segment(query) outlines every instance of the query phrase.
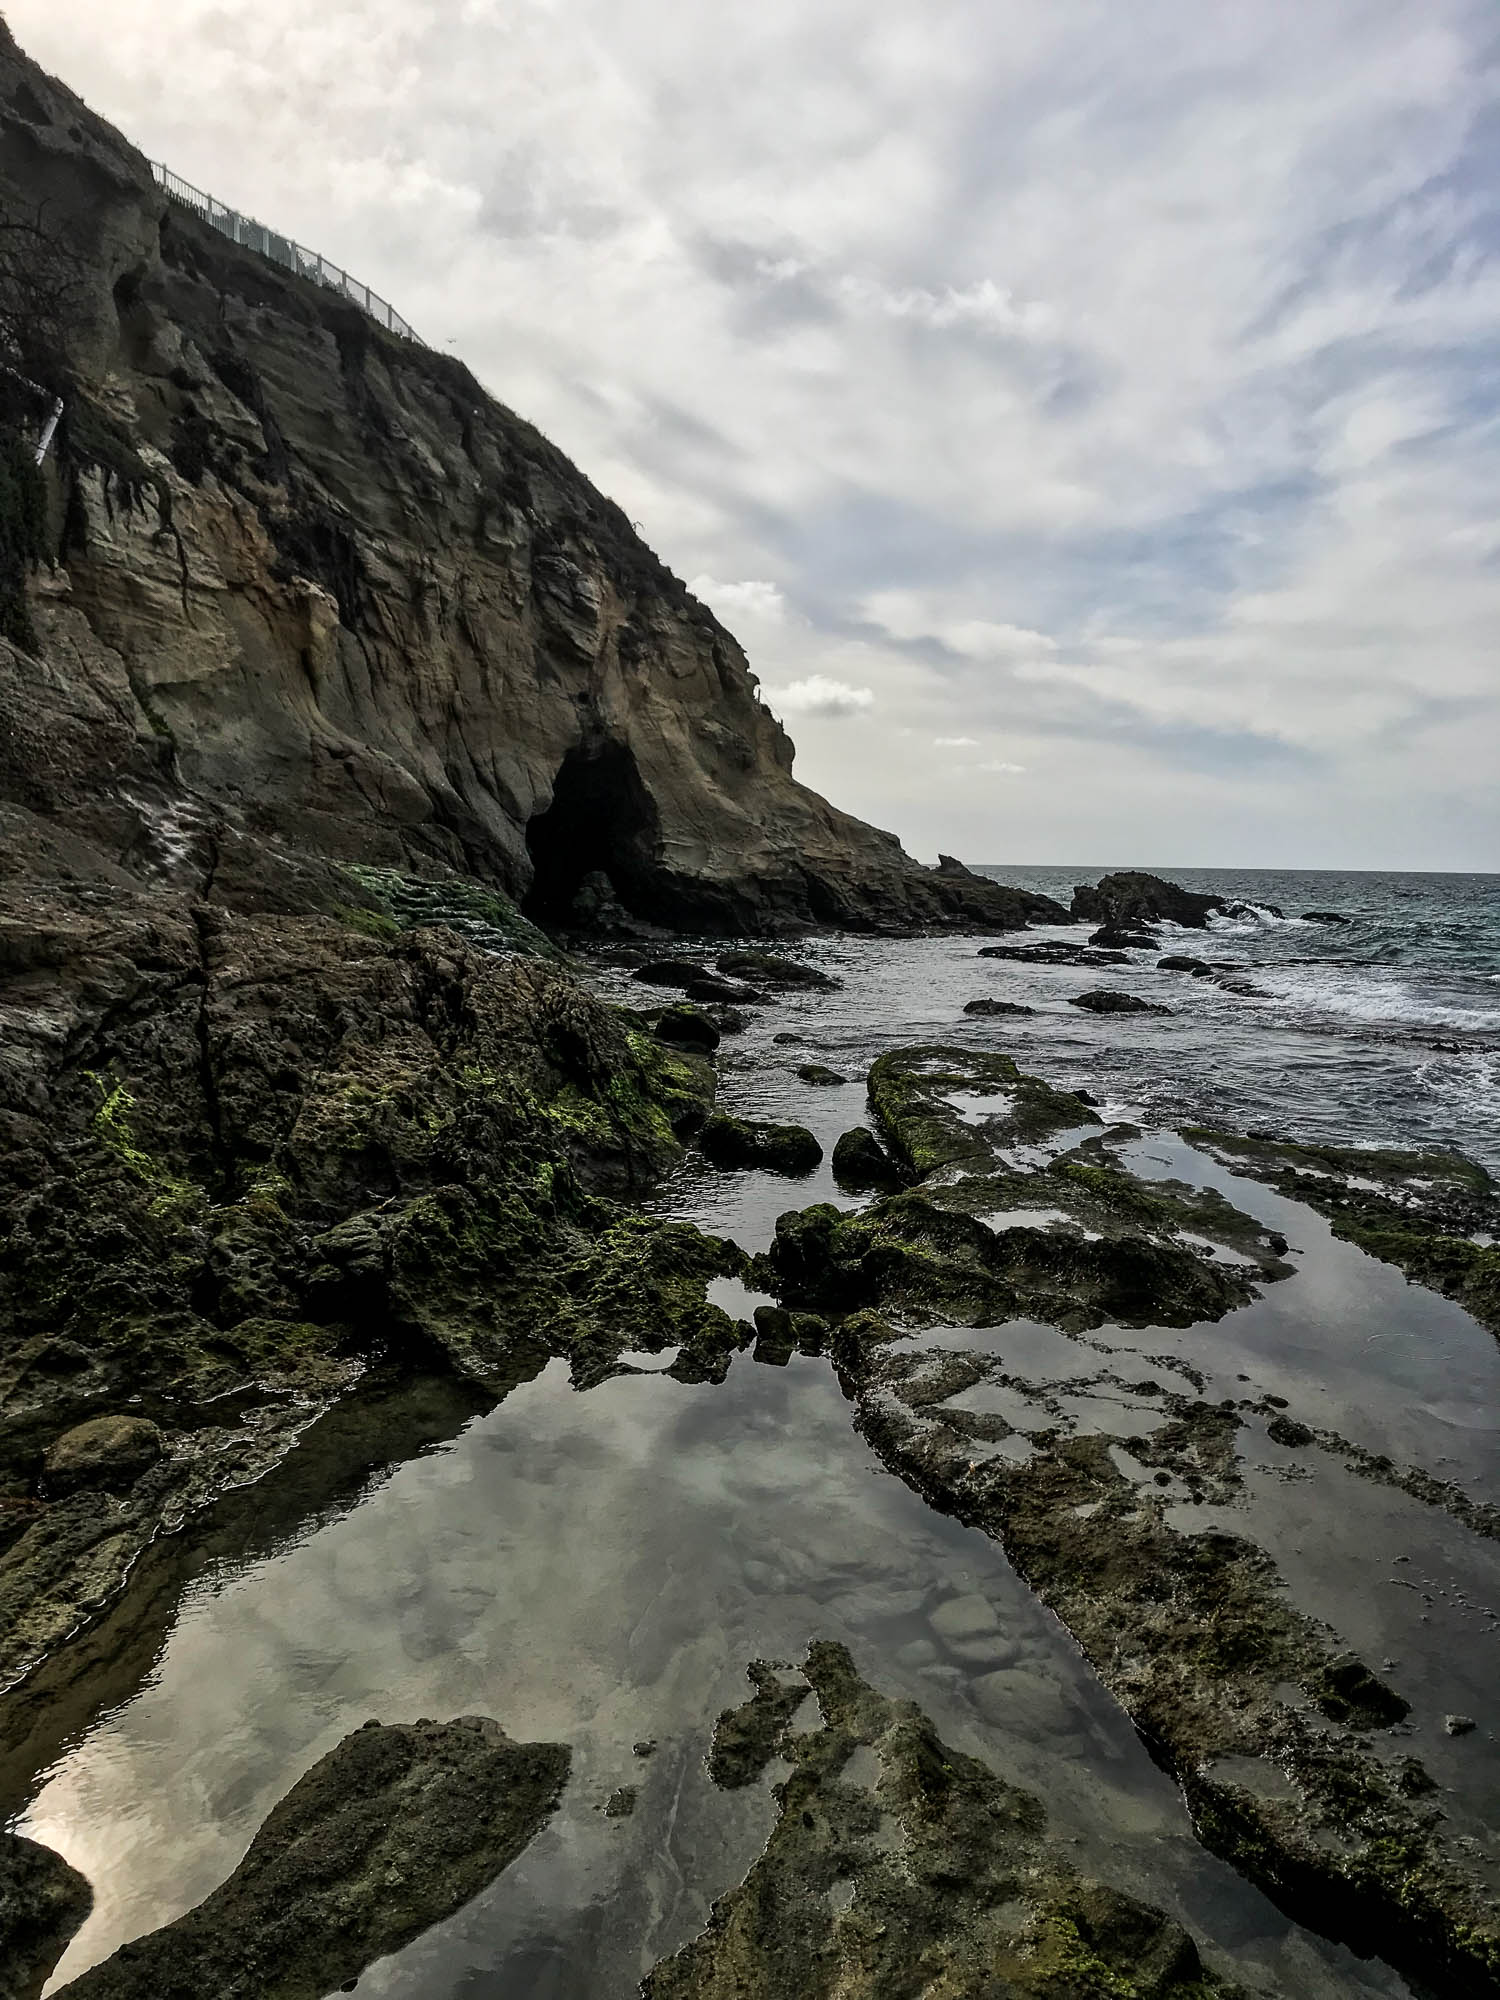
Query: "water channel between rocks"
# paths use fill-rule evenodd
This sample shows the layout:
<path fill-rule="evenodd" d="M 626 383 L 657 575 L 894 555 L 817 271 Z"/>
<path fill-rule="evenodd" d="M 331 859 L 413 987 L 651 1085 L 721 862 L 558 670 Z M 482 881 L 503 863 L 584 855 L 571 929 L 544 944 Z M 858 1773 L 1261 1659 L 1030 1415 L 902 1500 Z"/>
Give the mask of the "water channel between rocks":
<path fill-rule="evenodd" d="M 1194 1841 L 1181 1800 L 1058 1622 L 1037 1604 L 993 1542 L 928 1508 L 871 1454 L 826 1359 L 763 1365 L 745 1351 L 717 1387 L 662 1376 L 663 1355 L 580 1394 L 559 1361 L 486 1411 L 443 1383 L 377 1387 L 315 1428 L 263 1489 L 222 1502 L 214 1523 L 147 1558 L 131 1598 L 84 1644 L 83 1669 L 45 1668 L 26 1710 L 32 1735 L 6 1748 L 6 1805 L 30 1801 L 18 1823 L 89 1876 L 97 1904 L 47 1990 L 196 1902 L 229 1873 L 274 1802 L 323 1753 L 364 1720 L 492 1714 L 513 1737 L 570 1743 L 574 1770 L 558 1815 L 522 1858 L 468 1908 L 362 1976 L 361 1994 L 627 2000 L 646 1968 L 700 1929 L 712 1899 L 743 1877 L 773 1823 L 770 1780 L 735 1794 L 714 1790 L 703 1767 L 714 1716 L 743 1697 L 749 1659 L 797 1659 L 814 1636 L 844 1641 L 872 1684 L 918 1701 L 948 1739 L 1040 1796 L 1083 1869 L 1170 1909 L 1251 1992 L 1315 1996 L 1404 1995 L 1397 1976 L 1301 1929 Z M 1216 1167 L 1168 1135 L 1146 1134 L 1128 1156 L 1135 1171 L 1207 1182 L 1290 1237 L 1298 1274 L 1218 1324 L 1128 1333 L 1108 1325 L 1080 1343 L 1033 1324 L 914 1335 L 916 1344 L 1001 1352 L 1014 1376 L 1056 1380 L 1126 1361 L 1195 1370 L 1209 1399 L 1284 1395 L 1303 1419 L 1488 1497 L 1494 1486 L 1500 1347 L 1461 1312 L 1332 1238 L 1318 1217 Z M 1221 1511 L 1183 1503 L 1184 1529 L 1222 1523 L 1271 1549 L 1299 1605 L 1332 1623 L 1413 1702 L 1411 1727 L 1452 1814 L 1486 1844 L 1500 1804 L 1500 1771 L 1487 1713 L 1500 1652 L 1500 1551 L 1440 1512 L 1355 1475 L 1332 1453 L 1278 1447 L 1253 1420 L 1241 1437 L 1244 1501 Z M 771 1009 L 725 1051 L 724 1100 L 734 1108 L 811 1123 L 825 1145 L 864 1114 L 862 1090 L 809 1088 L 793 1071 L 813 1054 L 856 1075 L 879 1048 L 928 1037 L 966 994 L 955 983 L 912 1022 L 851 1018 L 848 993 Z M 762 1248 L 781 1209 L 837 1196 L 825 1168 L 803 1181 L 714 1172 L 692 1160 L 656 1205 Z M 1481 1718 L 1474 1735 L 1446 1738 L 1441 1715 L 1456 1708 Z M 1112 1428 L 1098 1393 L 1075 1399 L 1078 1422 Z M 604 1814 L 617 1787 L 637 1788 L 633 1815 Z M 973 1046 L 1009 1046 L 966 1023 L 955 1033 Z M 740 1312 L 754 1301 L 721 1280 L 720 1302 Z"/>

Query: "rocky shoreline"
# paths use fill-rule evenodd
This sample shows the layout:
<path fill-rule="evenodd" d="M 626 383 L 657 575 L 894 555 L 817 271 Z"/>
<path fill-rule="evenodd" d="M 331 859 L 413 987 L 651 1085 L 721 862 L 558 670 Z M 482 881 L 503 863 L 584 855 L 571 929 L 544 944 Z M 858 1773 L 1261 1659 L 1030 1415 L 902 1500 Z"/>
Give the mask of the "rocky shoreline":
<path fill-rule="evenodd" d="M 762 1255 L 637 1205 L 690 1146 L 721 1172 L 805 1173 L 822 1152 L 810 1132 L 716 1112 L 714 1011 L 672 998 L 701 967 L 631 983 L 666 995 L 664 1007 L 605 1003 L 556 956 L 498 956 L 452 930 L 416 927 L 387 938 L 330 917 L 256 919 L 196 906 L 181 919 L 116 904 L 107 915 L 77 906 L 11 931 L 11 1055 L 1 1276 L 10 1324 L 1 1433 L 9 1536 L 0 1556 L 9 1681 L 19 1685 L 119 1592 L 152 1539 L 185 1528 L 226 1489 L 264 1476 L 371 1365 L 441 1365 L 492 1399 L 561 1355 L 582 1388 L 663 1349 L 681 1382 L 721 1381 L 737 1351 L 828 1353 L 874 1452 L 926 1500 L 989 1533 L 1068 1629 L 1186 1795 L 1200 1837 L 1305 1920 L 1456 1994 L 1500 1991 L 1500 1903 L 1487 1867 L 1445 1825 L 1435 1781 L 1406 1741 L 1407 1698 L 1327 1623 L 1293 1608 L 1273 1556 L 1243 1536 L 1183 1521 L 1235 1500 L 1247 1426 L 1292 1449 L 1320 1440 L 1364 1480 L 1399 1488 L 1486 1538 L 1500 1531 L 1490 1504 L 1309 1423 L 1281 1398 L 1206 1400 L 1190 1361 L 1168 1353 L 1133 1376 L 1088 1345 L 1100 1328 L 1211 1326 L 1295 1273 L 1286 1238 L 1207 1185 L 1140 1176 L 1130 1151 L 1138 1135 L 1000 1053 L 932 1044 L 887 1051 L 865 1079 L 869 1125 L 848 1127 L 833 1156 L 841 1184 L 875 1191 L 855 1207 L 788 1209 Z M 1192 1145 L 1330 1217 L 1337 1234 L 1487 1317 L 1485 1231 L 1500 1215 L 1494 1184 L 1469 1163 L 1189 1131 Z M 774 1945 L 743 1913 L 725 1912 L 726 1937 L 655 1973 L 649 1991 L 712 1991 Z M 59 1898 L 26 1847 L 11 1844 L 9 1908 Z M 746 1279 L 778 1300 L 748 1323 L 708 1300 L 717 1278 Z M 759 1011 L 809 982 L 783 954 L 735 1004 Z M 994 1346 L 1007 1327 L 1054 1329 L 1055 1354 L 1019 1368 Z M 1170 1994 L 1221 1990 L 1174 1944 L 1172 1982 L 1098 1989 Z M 1028 1917 L 1016 1948 L 1034 1970 L 1056 1952 Z M 819 1964 L 865 1963 L 841 1918 Z"/>

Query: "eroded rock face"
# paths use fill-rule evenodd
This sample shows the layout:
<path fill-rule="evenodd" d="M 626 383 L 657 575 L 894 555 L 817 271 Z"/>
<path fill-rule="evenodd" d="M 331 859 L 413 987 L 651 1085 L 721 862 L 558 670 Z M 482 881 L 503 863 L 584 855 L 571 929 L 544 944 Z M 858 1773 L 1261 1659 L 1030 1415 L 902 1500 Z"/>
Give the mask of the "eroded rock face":
<path fill-rule="evenodd" d="M 705 1298 L 707 1280 L 744 1264 L 734 1246 L 618 1205 L 673 1163 L 712 1105 L 716 1080 L 707 1060 L 659 1041 L 636 1016 L 601 1006 L 556 964 L 478 951 L 451 929 L 380 933 L 330 917 L 249 916 L 151 895 L 52 884 L 46 894 L 0 883 L 0 1684 L 14 1679 L 116 1590 L 144 1544 L 215 1497 L 266 1472 L 373 1358 L 442 1356 L 463 1375 L 497 1394 L 562 1352 L 582 1380 L 610 1369 L 625 1346 L 681 1345 L 680 1371 L 719 1373 L 745 1331 Z"/>
<path fill-rule="evenodd" d="M 22 213 L 45 212 L 80 267 L 80 298 L 49 361 L 69 406 L 49 476 L 53 526 L 65 564 L 34 596 L 41 659 L 0 653 L 0 795 L 89 842 L 128 874 L 159 873 L 255 906 L 327 907 L 332 893 L 312 862 L 385 864 L 417 875 L 450 868 L 485 879 L 553 925 L 620 929 L 622 916 L 712 932 L 965 923 L 1003 929 L 1052 904 L 966 873 L 919 868 L 890 836 L 852 820 L 792 780 L 792 744 L 760 697 L 739 645 L 637 537 L 625 515 L 528 424 L 492 400 L 457 360 L 387 334 L 350 303 L 229 242 L 157 192 L 143 156 L 25 58 L 0 28 L 0 194 Z"/>
<path fill-rule="evenodd" d="M 564 1744 L 515 1744 L 488 1718 L 468 1717 L 446 1724 L 368 1725 L 347 1737 L 298 1782 L 265 1821 L 241 1864 L 222 1887 L 176 1922 L 129 1944 L 61 1990 L 82 2000 L 319 2000 L 466 1903 L 516 1858 L 550 1817 L 568 1775 L 571 1754 Z"/>
<path fill-rule="evenodd" d="M 942 1741 L 914 1702 L 887 1700 L 859 1676 L 845 1647 L 815 1641 L 800 1670 L 753 1664 L 754 1698 L 718 1720 L 709 1772 L 723 1786 L 752 1783 L 779 1752 L 793 1767 L 777 1791 L 779 1814 L 767 1848 L 743 1883 L 715 1902 L 706 1931 L 651 1972 L 641 1988 L 646 2000 L 732 2000 L 752 1994 L 791 2000 L 885 2000 L 917 1995 L 1132 1996 L 1134 2000 L 1228 2000 L 1236 1990 L 1206 1967 L 1191 1936 L 1161 1912 L 1073 1869 L 1062 1844 L 1048 1840 L 1043 1803 Z M 822 1711 L 816 1725 L 797 1731 L 788 1726 L 810 1692 Z M 855 1753 L 871 1760 L 875 1775 L 861 1782 Z"/>

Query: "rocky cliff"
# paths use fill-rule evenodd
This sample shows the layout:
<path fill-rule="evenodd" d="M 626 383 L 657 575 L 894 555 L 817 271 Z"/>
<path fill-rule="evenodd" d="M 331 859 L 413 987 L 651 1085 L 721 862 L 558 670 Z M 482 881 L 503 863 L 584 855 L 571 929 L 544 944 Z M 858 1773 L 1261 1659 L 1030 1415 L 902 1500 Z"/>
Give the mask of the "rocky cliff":
<path fill-rule="evenodd" d="M 84 841 L 98 860 L 245 908 L 327 906 L 330 864 L 368 863 L 428 876 L 455 870 L 493 885 L 543 919 L 565 924 L 624 907 L 640 919 L 697 931 L 1024 922 L 1028 901 L 957 869 L 920 869 L 890 836 L 842 814 L 792 779 L 792 748 L 733 638 L 639 540 L 624 515 L 532 427 L 492 400 L 459 361 L 389 335 L 341 297 L 231 243 L 160 193 L 141 154 L 23 56 L 0 23 L 0 200 L 6 220 L 37 232 L 13 241 L 0 278 L 21 294 L 10 355 L 68 403 L 45 489 L 43 530 L 4 538 L 13 572 L 35 569 L 0 659 L 0 802 L 48 822 L 39 840 Z"/>

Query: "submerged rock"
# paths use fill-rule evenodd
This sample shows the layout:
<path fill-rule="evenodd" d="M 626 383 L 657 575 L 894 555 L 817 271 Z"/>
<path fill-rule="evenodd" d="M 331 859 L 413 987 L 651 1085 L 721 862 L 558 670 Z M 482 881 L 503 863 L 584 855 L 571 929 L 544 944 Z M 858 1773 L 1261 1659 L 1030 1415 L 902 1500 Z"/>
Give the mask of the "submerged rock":
<path fill-rule="evenodd" d="M 1096 885 L 1075 887 L 1070 910 L 1073 918 L 1123 926 L 1168 921 L 1189 928 L 1205 928 L 1210 915 L 1226 907 L 1225 898 L 1190 891 L 1160 877 L 1144 872 L 1124 871 L 1104 876 Z"/>
<path fill-rule="evenodd" d="M 719 1784 L 751 1783 L 777 1753 L 793 1767 L 775 1793 L 779 1813 L 768 1844 L 743 1883 L 716 1901 L 704 1932 L 651 1971 L 641 1988 L 646 2000 L 885 2000 L 922 1994 L 1015 1996 L 1015 2000 L 1124 2000 L 1229 2000 L 1235 1990 L 1204 1965 L 1192 1937 L 1165 1914 L 1075 1870 L 1064 1843 L 1049 1839 L 1043 1803 L 944 1742 L 915 1703 L 885 1698 L 859 1676 L 845 1647 L 820 1640 L 810 1646 L 801 1674 L 783 1681 L 761 1662 L 749 1670 L 758 1692 L 747 1705 L 719 1717 L 709 1769 Z M 809 1691 L 817 1696 L 820 1720 L 799 1733 L 788 1726 Z M 864 1758 L 875 1768 L 868 1781 L 856 1775 Z"/>
<path fill-rule="evenodd" d="M 981 997 L 964 1004 L 963 1012 L 968 1015 L 989 1017 L 1012 1016 L 1032 1016 L 1037 1010 L 1027 1005 L 986 997 Z"/>
<path fill-rule="evenodd" d="M 635 968 L 630 977 L 635 981 L 681 989 L 697 982 L 708 980 L 711 976 L 706 966 L 688 961 L 674 960 L 650 961 Z"/>
<path fill-rule="evenodd" d="M 1302 913 L 1302 920 L 1328 925 L 1344 925 L 1353 921 L 1349 916 L 1337 912 L 1325 910 L 1307 910 Z"/>
<path fill-rule="evenodd" d="M 89 1913 L 94 1898 L 86 1879 L 50 1849 L 14 1833 L 0 1831 L 0 2000 L 37 2000 L 58 1959 Z"/>
<path fill-rule="evenodd" d="M 1198 957 L 1182 954 L 1170 954 L 1157 959 L 1157 969 L 1188 974 L 1194 977 L 1211 978 L 1214 972 L 1213 966 Z"/>
<path fill-rule="evenodd" d="M 451 1723 L 366 1724 L 321 1759 L 271 1812 L 227 1883 L 177 1921 L 130 1944 L 61 1990 L 76 2000 L 318 2000 L 461 1907 L 515 1860 L 551 1816 L 569 1772 L 570 1752 L 563 1744 L 514 1744 L 491 1719 L 470 1716 Z"/>
<path fill-rule="evenodd" d="M 1100 1124 L 1099 1118 L 1075 1097 L 1021 1071 L 1010 1056 L 938 1044 L 928 1044 L 887 1052 L 872 1065 L 868 1079 L 869 1103 L 879 1131 L 899 1167 L 911 1178 L 921 1178 L 944 1166 L 990 1167 L 996 1145 L 1033 1145 L 1055 1138 L 1058 1134 Z M 981 1105 L 966 1119 L 950 1102 L 958 1094 Z"/>
<path fill-rule="evenodd" d="M 894 1192 L 904 1184 L 900 1171 L 873 1134 L 866 1127 L 854 1127 L 842 1134 L 835 1146 L 832 1158 L 832 1172 L 839 1187 L 847 1192 L 859 1193 L 871 1191 Z"/>
<path fill-rule="evenodd" d="M 795 1177 L 812 1171 L 823 1159 L 823 1149 L 810 1130 L 797 1125 L 748 1120 L 717 1113 L 707 1120 L 697 1138 L 701 1149 L 714 1164 L 724 1167 L 758 1167 Z"/>
<path fill-rule="evenodd" d="M 844 1086 L 849 1080 L 840 1073 L 829 1066 L 821 1063 L 812 1062 L 799 1065 L 796 1072 L 801 1080 L 811 1085 L 823 1087 Z"/>
<path fill-rule="evenodd" d="M 1114 989 L 1094 989 L 1081 994 L 1069 996 L 1069 1004 L 1098 1014 L 1126 1014 L 1151 1013 L 1163 1015 L 1170 1014 L 1172 1010 L 1162 1005 L 1148 1002 L 1136 996 Z"/>

